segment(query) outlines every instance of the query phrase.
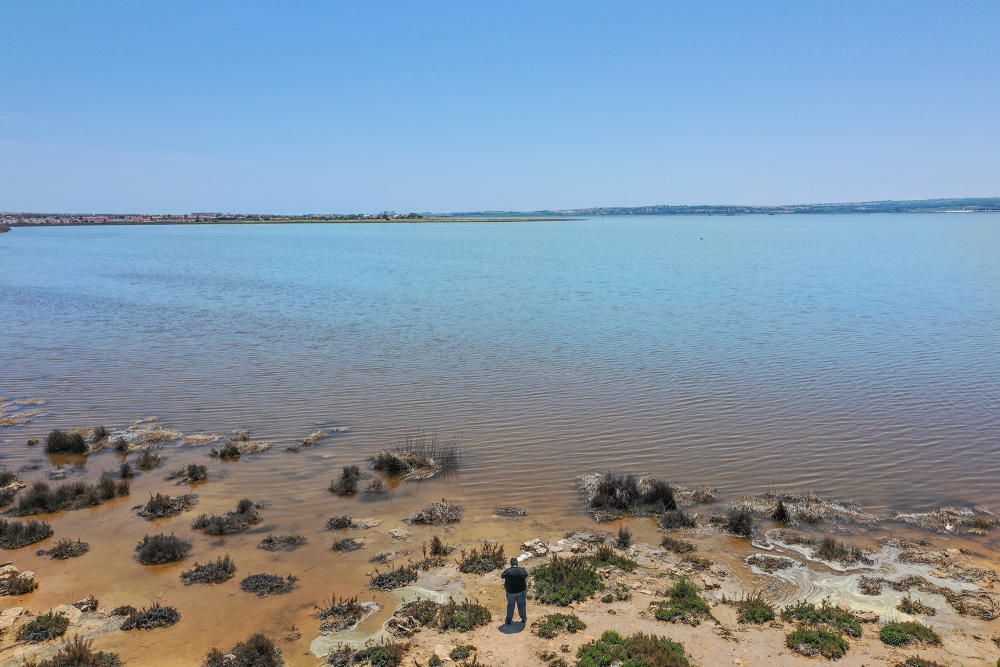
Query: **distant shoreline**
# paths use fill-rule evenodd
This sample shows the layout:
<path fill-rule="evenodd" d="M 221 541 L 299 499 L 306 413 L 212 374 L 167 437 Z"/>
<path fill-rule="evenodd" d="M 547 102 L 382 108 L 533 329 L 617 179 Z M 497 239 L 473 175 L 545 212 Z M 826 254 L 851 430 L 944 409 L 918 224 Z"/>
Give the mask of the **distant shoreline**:
<path fill-rule="evenodd" d="M 440 223 L 513 222 L 549 222 L 582 221 L 581 217 L 533 217 L 453 218 L 443 217 L 439 218 L 402 219 L 305 219 L 283 218 L 256 220 L 243 219 L 233 220 L 184 220 L 146 221 L 137 222 L 125 221 L 96 222 L 90 221 L 58 222 L 9 222 L 3 226 L 11 228 L 98 226 L 160 226 L 183 225 L 264 225 L 305 224 L 407 224 Z"/>

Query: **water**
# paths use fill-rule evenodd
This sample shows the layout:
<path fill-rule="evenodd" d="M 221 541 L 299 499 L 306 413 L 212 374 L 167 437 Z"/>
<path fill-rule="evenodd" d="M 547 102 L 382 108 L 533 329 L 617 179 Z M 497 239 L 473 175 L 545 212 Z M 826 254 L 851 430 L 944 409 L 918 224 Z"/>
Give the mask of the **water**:
<path fill-rule="evenodd" d="M 122 423 L 152 413 L 185 432 L 251 427 L 255 436 L 284 445 L 329 422 L 350 425 L 353 432 L 297 456 L 276 447 L 263 464 L 240 466 L 246 481 L 291 496 L 288 480 L 322 487 L 336 465 L 352 463 L 411 428 L 461 436 L 469 450 L 465 469 L 445 488 L 471 505 L 516 504 L 580 513 L 573 477 L 605 468 L 651 473 L 681 484 L 708 484 L 731 496 L 775 485 L 855 498 L 872 508 L 920 509 L 943 503 L 976 503 L 1000 509 L 1000 215 L 942 215 L 605 218 L 547 223 L 401 224 L 19 228 L 0 237 L 0 395 L 45 398 L 47 414 L 26 426 L 0 429 L 0 463 L 15 467 L 39 455 L 22 442 L 53 427 Z"/>

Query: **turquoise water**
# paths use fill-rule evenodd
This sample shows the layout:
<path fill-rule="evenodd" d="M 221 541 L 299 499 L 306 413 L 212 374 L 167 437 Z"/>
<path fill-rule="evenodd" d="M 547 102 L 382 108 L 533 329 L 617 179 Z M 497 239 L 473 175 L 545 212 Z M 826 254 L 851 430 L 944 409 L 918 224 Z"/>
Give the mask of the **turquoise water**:
<path fill-rule="evenodd" d="M 347 461 L 416 427 L 463 437 L 470 454 L 460 482 L 469 491 L 506 491 L 509 501 L 574 503 L 573 476 L 605 468 L 655 473 L 679 484 L 711 484 L 732 495 L 778 485 L 859 498 L 876 507 L 918 508 L 942 502 L 972 502 L 1000 508 L 1000 215 L 945 215 L 604 218 L 581 222 L 21 228 L 0 236 L 0 395 L 48 399 L 47 413 L 28 426 L 0 429 L 0 451 L 10 464 L 23 460 L 25 434 L 100 421 L 110 425 L 154 413 L 186 431 L 253 427 L 258 436 L 289 443 L 320 424 L 349 424 L 354 431 L 330 446 Z"/>

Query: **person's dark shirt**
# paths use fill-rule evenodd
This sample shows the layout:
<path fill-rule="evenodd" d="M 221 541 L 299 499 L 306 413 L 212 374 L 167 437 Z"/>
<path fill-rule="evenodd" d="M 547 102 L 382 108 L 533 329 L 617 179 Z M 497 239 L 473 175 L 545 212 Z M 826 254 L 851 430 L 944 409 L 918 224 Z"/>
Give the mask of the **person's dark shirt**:
<path fill-rule="evenodd" d="M 518 566 L 512 566 L 503 571 L 501 575 L 504 581 L 504 585 L 506 593 L 512 594 L 525 592 L 527 588 L 527 578 L 529 575 L 525 568 Z"/>

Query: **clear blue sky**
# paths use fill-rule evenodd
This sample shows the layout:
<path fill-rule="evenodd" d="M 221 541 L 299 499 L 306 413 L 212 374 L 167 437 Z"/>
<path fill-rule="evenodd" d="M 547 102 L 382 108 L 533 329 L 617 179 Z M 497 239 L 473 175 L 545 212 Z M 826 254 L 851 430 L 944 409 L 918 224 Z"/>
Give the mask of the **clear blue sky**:
<path fill-rule="evenodd" d="M 783 203 L 1000 194 L 1000 2 L 918 2 L 551 2 L 69 2 L 0 0 L 0 210 L 326 212 L 394 210 L 442 211 L 674 203 Z"/>

